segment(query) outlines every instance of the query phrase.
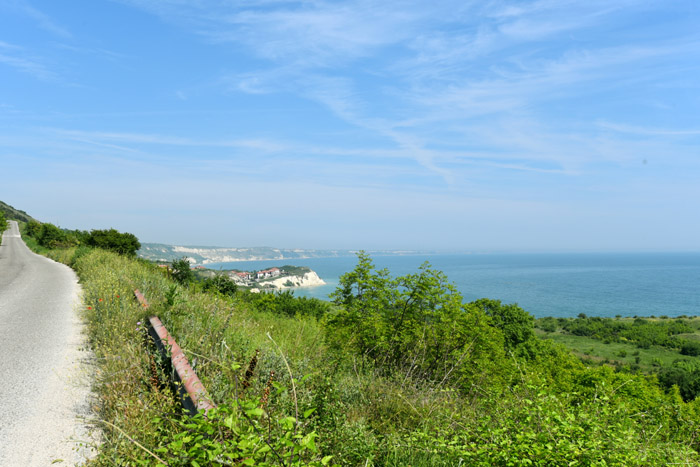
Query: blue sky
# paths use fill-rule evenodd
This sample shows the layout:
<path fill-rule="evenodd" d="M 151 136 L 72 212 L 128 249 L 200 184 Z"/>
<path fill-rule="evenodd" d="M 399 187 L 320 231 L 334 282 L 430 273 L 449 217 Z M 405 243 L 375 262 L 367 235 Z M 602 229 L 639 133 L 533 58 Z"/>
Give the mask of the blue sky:
<path fill-rule="evenodd" d="M 0 0 L 0 199 L 41 219 L 69 228 L 114 228 L 135 233 L 142 241 L 195 245 L 486 251 L 557 251 L 700 250 L 700 2 L 694 1 L 605 0 L 467 1 L 372 1 L 198 0 L 50 1 Z"/>

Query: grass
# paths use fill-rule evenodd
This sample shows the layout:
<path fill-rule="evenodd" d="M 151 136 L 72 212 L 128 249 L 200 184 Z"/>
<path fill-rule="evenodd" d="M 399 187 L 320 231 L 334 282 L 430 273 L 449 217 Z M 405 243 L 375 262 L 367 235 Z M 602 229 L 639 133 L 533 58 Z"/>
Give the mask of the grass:
<path fill-rule="evenodd" d="M 555 364 L 552 374 L 565 373 L 561 391 L 555 392 L 535 364 L 501 362 L 498 386 L 491 380 L 478 381 L 466 391 L 408 378 L 404 373 L 376 368 L 362 356 L 327 347 L 324 322 L 308 316 L 287 316 L 256 310 L 245 300 L 203 293 L 172 283 L 162 269 L 148 263 L 102 251 L 73 249 L 45 252 L 77 269 L 83 289 L 83 313 L 98 367 L 95 387 L 99 400 L 98 414 L 104 433 L 100 454 L 89 465 L 157 465 L 159 456 L 170 465 L 191 465 L 194 456 L 209 454 L 233 441 L 249 444 L 258 450 L 229 464 L 234 466 L 250 459 L 261 465 L 278 465 L 277 457 L 262 452 L 268 442 L 281 454 L 291 454 L 284 465 L 318 465 L 331 454 L 333 464 L 375 466 L 516 465 L 529 458 L 536 465 L 557 465 L 574 461 L 584 465 L 652 465 L 661 461 L 698 463 L 697 440 L 700 404 L 685 404 L 635 375 L 615 374 L 608 368 L 586 369 L 572 358 L 565 370 L 558 366 L 560 360 L 543 359 L 540 365 Z M 218 424 L 186 418 L 164 381 L 168 375 L 150 370 L 153 355 L 143 324 L 149 313 L 157 314 L 183 349 L 215 403 L 234 411 L 248 403 L 242 417 L 227 416 Z M 141 290 L 152 305 L 148 313 L 132 298 L 135 287 Z M 241 383 L 257 350 L 259 354 L 247 390 Z M 626 350 L 628 361 L 635 350 L 625 345 L 609 349 L 612 353 Z M 595 357 L 607 358 L 603 347 L 594 347 Z M 661 358 L 647 353 L 640 348 L 640 359 Z M 585 352 L 594 343 L 578 341 Z M 216 464 L 212 459 L 200 465 Z M 269 399 L 261 401 L 267 390 Z"/>
<path fill-rule="evenodd" d="M 562 323 L 558 320 L 557 325 L 549 329 L 550 333 L 538 328 L 534 329 L 538 336 L 562 344 L 585 362 L 593 364 L 607 363 L 617 365 L 625 365 L 633 369 L 651 373 L 657 372 L 661 368 L 670 366 L 676 361 L 697 361 L 695 357 L 682 355 L 679 348 L 674 348 L 651 345 L 648 349 L 628 341 L 622 336 L 619 341 L 607 341 L 585 336 L 570 334 L 561 327 Z M 696 331 L 690 333 L 677 334 L 672 338 L 680 340 L 700 341 L 700 317 L 696 316 L 671 318 L 663 317 L 644 318 L 645 322 L 656 323 L 670 323 L 674 320 L 681 320 Z M 618 322 L 633 324 L 637 317 L 624 318 L 618 317 L 613 320 L 606 320 L 602 322 L 611 324 Z M 537 321 L 543 323 L 552 322 L 552 318 L 544 318 Z"/>
<path fill-rule="evenodd" d="M 566 334 L 560 332 L 546 333 L 537 329 L 537 334 L 541 337 L 561 344 L 570 349 L 579 357 L 592 363 L 606 362 L 632 366 L 637 364 L 643 371 L 651 371 L 661 366 L 669 366 L 676 360 L 692 361 L 696 358 L 682 355 L 678 351 L 658 346 L 653 346 L 648 349 L 642 349 L 631 343 L 616 342 L 606 343 L 589 337 Z"/>

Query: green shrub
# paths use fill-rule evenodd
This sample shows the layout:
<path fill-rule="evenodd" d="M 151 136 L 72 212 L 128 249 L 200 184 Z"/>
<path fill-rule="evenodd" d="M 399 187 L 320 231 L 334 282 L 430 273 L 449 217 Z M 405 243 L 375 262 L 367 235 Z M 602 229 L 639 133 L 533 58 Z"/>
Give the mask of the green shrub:
<path fill-rule="evenodd" d="M 205 416 L 202 412 L 191 418 L 187 417 L 174 419 L 174 432 L 170 427 L 163 429 L 162 446 L 154 450 L 170 466 L 251 465 L 318 466 L 329 465 L 333 456 L 328 456 L 318 459 L 318 449 L 315 441 L 318 435 L 312 431 L 304 433 L 297 431 L 297 420 L 293 417 L 283 417 L 273 421 L 261 406 L 259 398 L 250 400 L 239 400 L 237 404 L 220 406 L 209 411 Z M 157 419 L 161 426 L 167 427 L 169 420 Z M 311 416 L 311 410 L 304 415 Z"/>
<path fill-rule="evenodd" d="M 2 234 L 9 226 L 3 212 L 0 212 L 0 243 L 1 241 Z"/>
<path fill-rule="evenodd" d="M 235 282 L 225 274 L 217 274 L 212 277 L 204 279 L 202 283 L 202 287 L 205 292 L 213 292 L 228 296 L 235 296 L 237 290 L 237 286 Z"/>
<path fill-rule="evenodd" d="M 253 293 L 245 292 L 241 298 L 245 301 L 253 306 L 258 310 L 291 317 L 296 316 L 312 316 L 317 319 L 321 319 L 330 311 L 330 307 L 328 303 L 315 298 L 303 297 L 299 297 L 295 296 L 293 291 L 285 290 L 286 291 Z"/>
<path fill-rule="evenodd" d="M 358 256 L 358 264 L 354 270 L 341 276 L 339 287 L 331 296 L 341 308 L 338 312 L 329 316 L 327 339 L 336 348 L 350 348 L 388 370 L 399 368 L 414 378 L 432 380 L 449 380 L 465 388 L 476 381 L 498 373 L 497 368 L 505 365 L 503 335 L 490 325 L 491 321 L 481 308 L 473 304 L 464 304 L 461 296 L 443 273 L 431 269 L 429 264 L 422 265 L 418 273 L 391 279 L 387 270 L 376 270 L 369 256 L 362 251 Z"/>
<path fill-rule="evenodd" d="M 700 342 L 696 341 L 682 340 L 680 342 L 680 352 L 682 355 L 695 356 L 700 356 Z"/>
<path fill-rule="evenodd" d="M 112 228 L 108 230 L 92 230 L 86 239 L 86 243 L 90 246 L 107 250 L 113 251 L 117 253 L 129 256 L 135 256 L 141 246 L 136 236 L 130 233 L 121 233 Z"/>
<path fill-rule="evenodd" d="M 190 263 L 186 257 L 184 257 L 174 261 L 171 266 L 172 276 L 179 284 L 186 285 L 194 281 L 195 275 L 191 268 Z"/>
<path fill-rule="evenodd" d="M 491 318 L 491 324 L 502 331 L 506 350 L 512 350 L 518 345 L 533 338 L 534 317 L 515 304 L 502 305 L 499 300 L 495 300 L 483 298 L 471 303 L 480 309 Z"/>

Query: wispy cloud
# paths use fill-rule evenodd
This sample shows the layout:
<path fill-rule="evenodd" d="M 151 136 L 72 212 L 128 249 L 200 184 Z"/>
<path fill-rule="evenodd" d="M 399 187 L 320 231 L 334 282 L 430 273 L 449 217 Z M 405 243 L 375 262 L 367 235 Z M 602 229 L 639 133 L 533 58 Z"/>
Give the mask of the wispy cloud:
<path fill-rule="evenodd" d="M 617 132 L 645 136 L 667 136 L 671 137 L 696 136 L 700 135 L 700 129 L 674 129 L 664 128 L 644 127 L 625 124 L 620 124 L 609 122 L 599 122 L 599 126 L 604 129 L 612 130 Z"/>
<path fill-rule="evenodd" d="M 51 17 L 24 0 L 9 0 L 5 2 L 4 1 L 2 6 L 8 7 L 17 12 L 29 18 L 35 22 L 38 27 L 56 36 L 64 38 L 69 38 L 73 36 L 68 30 L 55 22 Z"/>
<path fill-rule="evenodd" d="M 51 80 L 56 78 L 55 73 L 50 70 L 39 60 L 31 56 L 24 48 L 3 42 L 0 42 L 0 63 L 4 64 L 13 68 L 20 72 L 28 74 L 40 80 Z"/>

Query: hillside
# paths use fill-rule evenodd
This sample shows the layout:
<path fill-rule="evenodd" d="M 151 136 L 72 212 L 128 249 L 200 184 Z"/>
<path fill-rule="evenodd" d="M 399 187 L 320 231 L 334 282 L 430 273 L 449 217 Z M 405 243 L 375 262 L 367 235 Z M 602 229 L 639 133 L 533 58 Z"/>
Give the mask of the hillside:
<path fill-rule="evenodd" d="M 89 465 L 152 464 L 156 452 L 160 463 L 170 465 L 237 465 L 239 459 L 249 459 L 249 465 L 429 466 L 478 465 L 698 465 L 700 400 L 683 401 L 676 385 L 665 391 L 654 378 L 609 366 L 587 365 L 555 343 L 536 336 L 533 318 L 517 306 L 486 299 L 466 304 L 441 272 L 426 268 L 394 280 L 375 268 L 368 256 L 360 254 L 356 268 L 343 277 L 332 304 L 287 293 L 201 293 L 196 287 L 175 285 L 159 267 L 103 251 L 52 251 L 52 257 L 73 264 L 83 284 L 85 313 L 99 367 L 99 418 L 106 421 L 99 456 Z M 134 286 L 146 292 L 153 309 L 196 367 L 197 374 L 217 408 L 205 417 L 185 418 L 164 382 L 167 373 L 156 371 L 144 322 L 149 315 L 131 298 Z"/>
<path fill-rule="evenodd" d="M 96 418 L 102 421 L 102 444 L 90 466 L 133 465 L 189 465 L 382 466 L 446 467 L 456 465 L 504 466 L 515 465 L 700 465 L 700 370 L 697 320 L 690 318 L 574 319 L 534 318 L 519 306 L 485 298 L 467 303 L 444 274 L 424 263 L 416 272 L 393 278 L 388 270 L 377 269 L 368 253 L 359 252 L 356 266 L 341 277 L 331 302 L 296 296 L 291 292 L 251 293 L 246 287 L 218 288 L 193 279 L 181 280 L 166 268 L 107 250 L 74 246 L 41 250 L 48 255 L 75 268 L 83 288 L 83 314 L 98 367 Z M 145 322 L 156 313 L 189 360 L 216 409 L 190 417 L 179 405 L 178 391 L 170 386 L 170 369 L 160 366 Z M 310 250 L 194 248 L 162 246 L 162 250 L 184 256 L 199 252 L 202 260 L 213 259 L 211 250 L 236 252 L 240 255 L 302 253 Z M 585 338 L 574 354 L 556 341 L 573 337 Z M 134 287 L 145 293 L 151 306 L 148 310 L 133 299 Z M 285 273 L 302 274 L 306 268 L 291 269 Z M 36 248 L 36 241 L 28 234 L 27 243 Z"/>
<path fill-rule="evenodd" d="M 24 222 L 28 222 L 34 219 L 25 212 L 17 209 L 9 205 L 2 201 L 0 201 L 0 212 L 4 213 L 7 219 L 15 220 Z"/>
<path fill-rule="evenodd" d="M 184 246 L 153 243 L 143 243 L 137 255 L 151 261 L 171 262 L 184 256 L 188 257 L 193 264 L 198 265 L 226 262 L 267 260 L 280 260 L 354 256 L 356 252 L 352 250 L 340 250 L 288 249 L 268 247 L 245 247 L 241 248 L 201 246 Z M 411 251 L 371 251 L 376 255 L 403 255 L 420 253 Z"/>

